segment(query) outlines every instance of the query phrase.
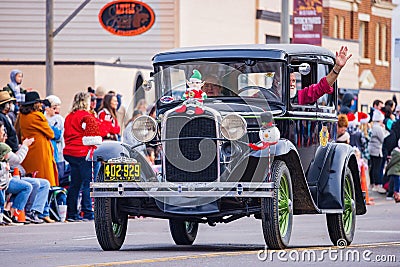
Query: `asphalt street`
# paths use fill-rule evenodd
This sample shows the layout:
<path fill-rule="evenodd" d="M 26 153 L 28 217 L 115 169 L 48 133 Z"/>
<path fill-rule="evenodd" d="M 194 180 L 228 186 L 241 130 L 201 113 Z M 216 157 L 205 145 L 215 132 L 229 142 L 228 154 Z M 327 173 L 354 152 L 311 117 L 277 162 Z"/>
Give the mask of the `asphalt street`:
<path fill-rule="evenodd" d="M 36 266 L 40 267 L 55 266 L 292 266 L 295 262 L 297 266 L 335 266 L 339 265 L 354 266 L 398 266 L 400 261 L 400 204 L 396 204 L 375 193 L 375 206 L 368 206 L 367 215 L 357 216 L 356 233 L 354 241 L 350 247 L 344 248 L 333 247 L 329 239 L 324 215 L 309 215 L 295 216 L 290 247 L 284 251 L 271 251 L 265 250 L 260 221 L 251 217 L 238 220 L 228 224 L 219 224 L 215 227 L 200 224 L 199 233 L 193 246 L 175 246 L 169 232 L 168 221 L 150 218 L 130 219 L 127 237 L 121 251 L 103 252 L 97 242 L 93 222 L 62 223 L 35 225 L 0 227 L 0 258 L 1 266 Z"/>

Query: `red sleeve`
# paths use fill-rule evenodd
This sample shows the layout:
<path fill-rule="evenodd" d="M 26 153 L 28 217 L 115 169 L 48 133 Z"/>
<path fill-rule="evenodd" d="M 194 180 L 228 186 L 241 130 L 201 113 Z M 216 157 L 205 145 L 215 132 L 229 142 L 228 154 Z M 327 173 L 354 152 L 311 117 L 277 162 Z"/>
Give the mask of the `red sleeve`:
<path fill-rule="evenodd" d="M 323 77 L 317 84 L 313 84 L 308 87 L 306 87 L 303 89 L 298 91 L 298 101 L 299 105 L 310 104 L 314 102 L 320 97 L 327 93 L 330 94 L 333 92 L 333 88 L 329 85 L 326 79 L 326 77 Z"/>
<path fill-rule="evenodd" d="M 98 118 L 100 122 L 100 131 L 102 135 L 102 137 L 105 137 L 108 133 L 113 134 L 119 134 L 120 132 L 120 127 L 117 120 L 111 118 L 111 120 L 105 117 L 107 116 L 106 112 L 102 111 L 100 111 L 98 115 Z M 113 120 L 114 122 L 114 127 L 113 124 Z"/>
<path fill-rule="evenodd" d="M 101 111 L 98 113 L 98 118 L 101 122 L 104 121 L 106 113 L 107 112 Z"/>
<path fill-rule="evenodd" d="M 111 125 L 110 132 L 112 134 L 120 134 L 120 125 L 119 127 L 118 122 L 116 118 L 114 118 L 114 126 Z"/>

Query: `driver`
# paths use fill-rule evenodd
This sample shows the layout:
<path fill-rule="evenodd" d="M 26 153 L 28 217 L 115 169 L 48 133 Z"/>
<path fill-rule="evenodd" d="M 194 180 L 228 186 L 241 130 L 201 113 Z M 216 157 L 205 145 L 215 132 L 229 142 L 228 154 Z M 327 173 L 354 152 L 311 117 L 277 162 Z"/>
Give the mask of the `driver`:
<path fill-rule="evenodd" d="M 301 105 L 310 104 L 315 102 L 319 98 L 326 93 L 330 94 L 334 91 L 332 87 L 338 76 L 341 70 L 345 65 L 352 54 L 347 56 L 348 49 L 347 46 L 342 46 L 339 52 L 336 52 L 335 64 L 331 71 L 323 78 L 316 84 L 313 84 L 300 90 L 296 91 L 296 78 L 294 73 L 290 73 L 290 98 L 291 102 L 297 103 Z"/>
<path fill-rule="evenodd" d="M 212 75 L 207 78 L 204 85 L 203 85 L 202 89 L 207 95 L 207 97 L 215 97 L 224 95 L 222 93 L 223 88 L 219 79 L 217 76 Z"/>

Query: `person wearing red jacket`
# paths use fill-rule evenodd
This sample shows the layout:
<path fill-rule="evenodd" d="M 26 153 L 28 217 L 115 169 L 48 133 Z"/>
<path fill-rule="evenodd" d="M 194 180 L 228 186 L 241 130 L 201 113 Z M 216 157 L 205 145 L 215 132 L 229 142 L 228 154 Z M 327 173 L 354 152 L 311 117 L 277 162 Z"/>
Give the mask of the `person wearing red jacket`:
<path fill-rule="evenodd" d="M 94 216 L 90 194 L 90 184 L 92 176 L 92 162 L 86 161 L 86 157 L 89 151 L 90 147 L 82 143 L 85 136 L 85 122 L 88 116 L 94 117 L 90 110 L 90 101 L 91 97 L 89 93 L 85 92 L 75 94 L 71 111 L 65 118 L 64 133 L 65 147 L 63 151 L 64 158 L 69 162 L 71 169 L 71 180 L 67 197 L 67 211 L 68 221 L 72 222 L 82 220 L 77 209 L 79 193 L 82 187 L 82 192 L 81 211 L 84 213 L 83 220 L 93 220 Z M 96 122 L 100 125 L 99 121 L 96 118 Z M 98 169 L 96 165 L 94 169 Z"/>
<path fill-rule="evenodd" d="M 116 94 L 105 94 L 104 98 L 101 106 L 98 115 L 101 125 L 102 136 L 104 140 L 119 140 L 120 134 L 121 129 L 118 123 L 117 116 L 117 112 L 118 100 Z"/>
<path fill-rule="evenodd" d="M 291 102 L 296 102 L 301 105 L 311 104 L 324 94 L 332 94 L 333 90 L 332 86 L 337 79 L 340 72 L 347 62 L 347 61 L 353 54 L 347 55 L 348 49 L 346 46 L 342 46 L 339 52 L 336 52 L 335 64 L 331 71 L 328 75 L 321 79 L 317 84 L 313 84 L 300 90 L 296 91 L 296 77 L 294 73 L 290 73 L 290 96 Z"/>

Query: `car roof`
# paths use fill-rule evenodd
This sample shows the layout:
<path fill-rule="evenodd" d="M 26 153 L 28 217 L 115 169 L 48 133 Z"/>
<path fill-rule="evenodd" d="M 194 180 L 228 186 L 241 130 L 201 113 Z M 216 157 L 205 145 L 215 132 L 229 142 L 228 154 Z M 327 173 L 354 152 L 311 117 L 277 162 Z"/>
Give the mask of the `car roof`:
<path fill-rule="evenodd" d="M 299 44 L 248 44 L 246 45 L 231 45 L 209 46 L 188 47 L 178 48 L 156 54 L 153 58 L 153 63 L 159 63 L 176 61 L 210 59 L 245 58 L 258 58 L 269 59 L 286 60 L 288 56 L 297 55 L 312 55 L 327 56 L 333 58 L 335 57 L 332 51 L 325 48 L 313 45 Z"/>

